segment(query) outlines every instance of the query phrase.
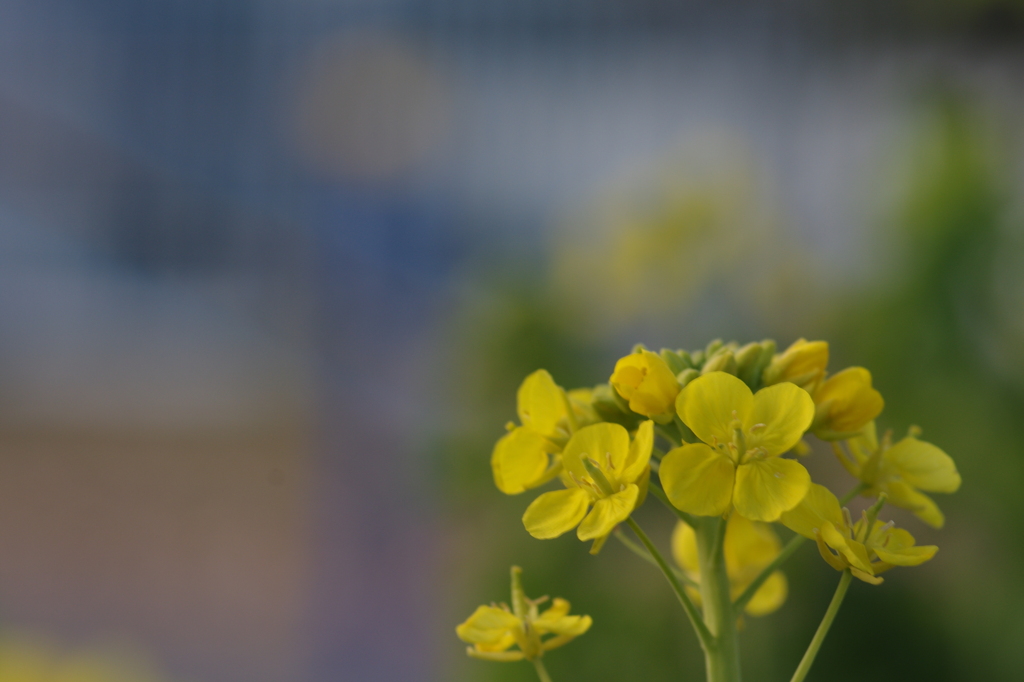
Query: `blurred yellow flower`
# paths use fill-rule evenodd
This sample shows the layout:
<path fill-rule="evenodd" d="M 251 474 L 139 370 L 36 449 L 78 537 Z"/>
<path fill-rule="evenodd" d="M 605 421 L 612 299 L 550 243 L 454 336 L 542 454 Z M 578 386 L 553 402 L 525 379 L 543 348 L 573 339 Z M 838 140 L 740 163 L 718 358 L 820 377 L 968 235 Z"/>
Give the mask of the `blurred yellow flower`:
<path fill-rule="evenodd" d="M 860 435 L 848 441 L 849 455 L 836 443 L 832 443 L 837 456 L 850 473 L 869 486 L 864 495 L 877 496 L 884 492 L 892 504 L 912 511 L 925 522 L 940 529 L 944 524 L 944 516 L 932 499 L 920 491 L 951 493 L 960 488 L 961 478 L 952 459 L 937 446 L 917 439 L 912 433 L 893 445 L 888 432 L 880 444 L 877 438 L 875 422 L 871 421 Z"/>
<path fill-rule="evenodd" d="M 745 518 L 760 521 L 776 521 L 781 513 L 796 506 L 804 496 L 810 483 L 810 475 L 801 464 L 778 456 L 793 448 L 810 425 L 814 415 L 814 404 L 807 392 L 792 383 L 782 383 L 762 389 L 755 396 L 743 381 L 727 373 L 713 372 L 693 380 L 678 396 L 676 406 L 679 417 L 703 443 L 686 444 L 669 452 L 661 462 L 659 474 L 666 493 L 676 508 L 692 514 L 708 516 L 723 515 L 733 507 Z"/>
<path fill-rule="evenodd" d="M 567 489 L 541 494 L 527 509 L 523 517 L 523 523 L 529 533 L 540 540 L 557 537 L 577 526 L 577 536 L 581 541 L 597 540 L 592 551 L 596 552 L 614 527 L 628 518 L 644 497 L 650 472 L 649 463 L 653 445 L 653 423 L 649 419 L 640 425 L 631 441 L 627 430 L 618 424 L 604 423 L 583 427 L 572 436 L 562 454 L 564 470 L 561 478 Z"/>
<path fill-rule="evenodd" d="M 590 392 L 583 389 L 566 393 L 556 384 L 549 373 L 542 369 L 532 373 L 521 384 L 517 393 L 517 410 L 521 426 L 509 425 L 510 431 L 497 442 L 492 452 L 491 465 L 496 486 L 505 494 L 517 494 L 539 486 L 553 479 L 561 470 L 560 453 L 571 432 L 572 424 L 590 423 L 598 420 L 590 405 Z M 573 410 L 572 423 L 566 405 L 571 405 Z"/>
<path fill-rule="evenodd" d="M 850 367 L 828 378 L 813 394 L 816 409 L 812 430 L 819 437 L 825 440 L 837 440 L 853 436 L 880 414 L 884 406 L 884 401 L 880 393 L 872 387 L 872 379 L 869 371 L 861 367 Z"/>
<path fill-rule="evenodd" d="M 674 374 L 660 355 L 644 349 L 621 358 L 616 364 L 609 382 L 615 389 L 629 404 L 631 410 L 661 423 L 672 422 L 675 402 L 680 390 L 680 386 Z"/>
<path fill-rule="evenodd" d="M 533 660 L 542 656 L 545 652 L 566 644 L 589 629 L 593 621 L 589 615 L 569 615 L 570 602 L 557 597 L 546 611 L 540 612 L 537 607 L 549 598 L 547 596 L 532 601 L 526 597 L 520 582 L 521 569 L 515 565 L 511 570 L 512 578 L 512 609 L 505 604 L 478 607 L 467 620 L 456 627 L 457 636 L 464 641 L 473 645 L 467 648 L 467 655 L 485 660 L 506 661 Z M 547 635 L 554 635 L 546 639 L 542 639 Z"/>
<path fill-rule="evenodd" d="M 792 382 L 812 394 L 824 379 L 829 358 L 829 347 L 826 341 L 815 341 L 809 342 L 801 337 L 783 352 L 774 355 L 762 375 L 763 385 L 768 386 L 783 382 Z"/>
<path fill-rule="evenodd" d="M 769 524 L 751 521 L 737 514 L 732 514 L 727 523 L 724 542 L 724 553 L 726 569 L 730 584 L 731 599 L 735 600 L 747 587 L 780 553 L 781 547 L 778 537 Z M 674 530 L 671 543 L 673 557 L 680 568 L 684 570 L 694 582 L 700 584 L 700 570 L 696 532 L 688 525 L 680 520 Z M 775 571 L 755 593 L 744 609 L 750 616 L 764 616 L 776 610 L 785 602 L 788 588 L 785 576 L 781 571 Z M 687 588 L 695 602 L 700 600 L 699 592 L 693 588 Z"/>
<path fill-rule="evenodd" d="M 855 577 L 872 584 L 880 584 L 883 580 L 877 576 L 895 566 L 914 566 L 931 559 L 938 550 L 937 546 L 916 546 L 913 536 L 905 530 L 894 528 L 892 523 L 882 523 L 866 512 L 856 524 L 851 523 L 848 510 L 840 508 L 837 498 L 824 486 L 813 484 L 804 500 L 794 509 L 783 514 L 779 520 L 793 531 L 817 542 L 822 557 L 834 568 L 841 571 L 849 568 Z"/>

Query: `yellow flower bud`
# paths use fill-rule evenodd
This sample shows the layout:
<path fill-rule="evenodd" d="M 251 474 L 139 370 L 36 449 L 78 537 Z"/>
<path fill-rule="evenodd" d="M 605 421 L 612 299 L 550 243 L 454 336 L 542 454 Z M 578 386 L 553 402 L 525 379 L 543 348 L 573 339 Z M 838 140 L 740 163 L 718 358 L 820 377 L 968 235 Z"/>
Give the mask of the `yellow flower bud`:
<path fill-rule="evenodd" d="M 863 367 L 850 367 L 832 376 L 813 393 L 816 411 L 811 430 L 823 440 L 835 440 L 845 438 L 858 432 L 879 415 L 884 407 L 884 401 L 880 393 L 872 387 L 871 373 Z"/>
<path fill-rule="evenodd" d="M 676 397 L 680 391 L 680 387 L 673 372 L 659 355 L 646 350 L 641 350 L 621 358 L 616 364 L 615 369 L 610 379 L 610 383 L 623 398 L 627 400 L 632 411 L 664 423 L 672 421 Z"/>
<path fill-rule="evenodd" d="M 829 358 L 829 350 L 828 343 L 824 341 L 809 342 L 802 338 L 796 341 L 782 353 L 775 355 L 762 375 L 763 382 L 765 386 L 788 381 L 797 385 L 813 394 L 824 378 Z"/>

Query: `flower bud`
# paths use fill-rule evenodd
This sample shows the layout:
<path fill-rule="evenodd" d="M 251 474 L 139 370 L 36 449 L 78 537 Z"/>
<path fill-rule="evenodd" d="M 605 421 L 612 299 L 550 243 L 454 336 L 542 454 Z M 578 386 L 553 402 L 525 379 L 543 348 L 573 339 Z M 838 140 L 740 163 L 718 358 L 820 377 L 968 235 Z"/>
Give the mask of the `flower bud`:
<path fill-rule="evenodd" d="M 823 440 L 835 440 L 846 438 L 858 432 L 881 413 L 884 406 L 884 401 L 880 393 L 872 387 L 871 373 L 863 367 L 850 367 L 832 376 L 819 387 L 813 394 L 816 410 L 811 430 Z"/>
<path fill-rule="evenodd" d="M 829 358 L 828 342 L 822 341 L 809 342 L 802 338 L 796 341 L 782 353 L 774 356 L 762 375 L 763 384 L 767 386 L 783 382 L 791 382 L 813 394 L 824 378 Z"/>
<path fill-rule="evenodd" d="M 662 423 L 671 422 L 674 412 L 675 399 L 681 389 L 675 375 L 660 356 L 646 349 L 621 358 L 616 364 L 615 369 L 610 379 L 611 386 L 629 403 L 629 408 L 634 412 L 651 418 Z"/>
<path fill-rule="evenodd" d="M 735 375 L 737 372 L 737 363 L 732 350 L 726 347 L 721 349 L 707 360 L 704 365 L 701 372 L 703 374 L 707 374 L 714 371 L 720 371 Z"/>

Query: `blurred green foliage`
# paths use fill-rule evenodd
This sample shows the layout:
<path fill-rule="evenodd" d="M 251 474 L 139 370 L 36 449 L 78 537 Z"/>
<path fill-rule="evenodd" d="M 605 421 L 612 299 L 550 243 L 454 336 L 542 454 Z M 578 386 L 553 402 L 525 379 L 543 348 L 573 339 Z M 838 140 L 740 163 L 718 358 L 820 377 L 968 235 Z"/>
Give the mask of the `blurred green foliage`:
<path fill-rule="evenodd" d="M 944 90 L 923 105 L 909 182 L 894 214 L 878 235 L 878 256 L 888 271 L 880 285 L 838 295 L 804 328 L 773 330 L 782 346 L 797 336 L 830 340 L 836 367 L 854 363 L 870 368 L 887 404 L 879 425 L 901 433 L 912 423 L 954 457 L 965 480 L 961 492 L 941 501 L 949 524 L 936 532 L 897 512 L 891 515 L 921 541 L 941 546 L 936 560 L 910 574 L 889 573 L 883 586 L 854 585 L 811 674 L 814 679 L 875 681 L 1019 679 L 1024 660 L 1024 586 L 1018 578 L 1024 558 L 1024 400 L 1022 336 L 1014 326 L 1024 311 L 1005 307 L 1005 287 L 1022 286 L 1024 279 L 997 278 L 999 258 L 1021 257 L 1020 227 L 1012 218 L 1003 133 L 962 97 Z M 529 538 L 519 521 L 529 499 L 500 495 L 489 478 L 488 453 L 514 411 L 515 387 L 528 372 L 547 367 L 561 385 L 572 387 L 605 381 L 615 358 L 626 349 L 613 334 L 581 334 L 572 326 L 586 323 L 546 293 L 543 275 L 515 279 L 515 269 L 503 284 L 491 281 L 488 296 L 459 322 L 450 389 L 461 418 L 438 443 L 436 475 L 451 536 L 445 570 L 452 586 L 445 594 L 439 640 L 453 680 L 532 680 L 535 674 L 527 664 L 497 664 L 466 659 L 452 629 L 479 604 L 504 598 L 509 564 L 524 566 L 527 592 L 558 594 L 573 602 L 574 612 L 592 614 L 595 624 L 587 635 L 544 659 L 554 679 L 703 679 L 702 655 L 681 611 L 658 573 L 611 540 L 597 558 L 572 536 L 541 542 Z M 838 578 L 808 545 L 787 566 L 791 596 L 780 611 L 764 619 L 748 619 L 742 637 L 745 676 L 751 681 L 788 679 L 824 611 Z M 667 549 L 673 519 L 653 501 L 638 513 L 655 540 Z M 812 476 L 838 467 L 824 448 L 811 457 Z"/>

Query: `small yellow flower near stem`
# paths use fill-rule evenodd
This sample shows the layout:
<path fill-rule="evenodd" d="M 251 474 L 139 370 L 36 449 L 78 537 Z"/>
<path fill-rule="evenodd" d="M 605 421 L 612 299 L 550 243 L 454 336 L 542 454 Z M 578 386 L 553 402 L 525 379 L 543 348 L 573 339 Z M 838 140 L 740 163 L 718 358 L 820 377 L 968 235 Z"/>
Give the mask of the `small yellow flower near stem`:
<path fill-rule="evenodd" d="M 826 341 L 810 341 L 800 338 L 784 351 L 774 356 L 762 375 L 763 385 L 768 386 L 783 382 L 794 383 L 812 394 L 824 380 L 829 357 L 829 347 Z"/>
<path fill-rule="evenodd" d="M 869 371 L 861 367 L 850 367 L 830 377 L 814 391 L 815 415 L 811 430 L 822 440 L 838 440 L 851 437 L 857 433 L 880 414 L 884 406 L 884 401 L 880 393 L 872 387 L 872 379 Z"/>
<path fill-rule="evenodd" d="M 724 541 L 724 558 L 733 602 L 781 552 L 781 545 L 777 536 L 769 524 L 751 521 L 737 514 L 732 514 L 727 523 Z M 672 554 L 677 564 L 695 583 L 700 584 L 700 568 L 696 532 L 686 523 L 679 521 L 673 533 L 671 542 Z M 763 616 L 775 611 L 784 603 L 788 590 L 786 578 L 781 571 L 775 571 L 759 589 L 745 607 L 746 613 L 752 616 Z M 700 595 L 696 589 L 687 587 L 692 600 L 699 603 Z"/>
<path fill-rule="evenodd" d="M 680 389 L 676 376 L 662 357 L 648 350 L 641 349 L 622 358 L 617 363 L 609 381 L 612 386 L 627 402 L 632 411 L 650 418 L 662 424 L 666 424 L 672 421 L 675 401 Z"/>
<path fill-rule="evenodd" d="M 930 560 L 939 549 L 935 546 L 916 546 L 913 536 L 905 530 L 895 528 L 891 522 L 885 523 L 877 520 L 878 512 L 885 501 L 884 494 L 879 500 L 856 524 L 851 523 L 848 510 L 840 508 L 837 498 L 824 486 L 812 484 L 807 496 L 796 508 L 783 514 L 780 521 L 793 531 L 815 541 L 824 560 L 839 572 L 849 568 L 855 577 L 872 584 L 880 584 L 883 580 L 877 576 L 895 566 L 915 566 Z"/>
<path fill-rule="evenodd" d="M 561 470 L 560 453 L 574 426 L 596 422 L 597 418 L 590 406 L 590 392 L 582 388 L 567 393 L 557 385 L 547 370 L 537 370 L 523 381 L 517 392 L 517 410 L 522 426 L 510 425 L 510 432 L 498 440 L 492 452 L 491 463 L 496 486 L 505 494 L 517 494 L 544 484 L 558 475 Z M 568 407 L 574 409 L 571 420 Z"/>
<path fill-rule="evenodd" d="M 572 436 L 562 453 L 563 470 L 561 478 L 567 489 L 542 494 L 529 505 L 523 517 L 524 526 L 530 534 L 539 539 L 555 538 L 578 526 L 577 535 L 581 541 L 595 540 L 595 554 L 616 525 L 625 521 L 645 497 L 650 470 L 649 463 L 654 442 L 653 421 L 647 420 L 641 424 L 632 440 L 625 428 L 617 424 L 603 423 L 583 427 Z"/>
<path fill-rule="evenodd" d="M 849 472 L 869 487 L 862 494 L 874 498 L 885 492 L 891 504 L 913 511 L 921 520 L 938 529 L 944 525 L 944 516 L 934 501 L 921 491 L 948 493 L 956 492 L 961 483 L 961 478 L 952 459 L 936 445 L 917 439 L 915 430 L 895 444 L 891 444 L 891 432 L 887 432 L 880 443 L 877 437 L 876 426 L 872 420 L 858 436 L 847 441 L 848 452 L 838 443 L 832 443 L 839 460 Z"/>
<path fill-rule="evenodd" d="M 546 611 L 539 612 L 538 606 L 549 598 L 528 599 L 521 586 L 521 569 L 515 565 L 511 569 L 512 596 L 512 609 L 505 605 L 479 606 L 467 620 L 456 627 L 456 636 L 473 646 L 467 648 L 467 655 L 476 658 L 498 661 L 534 660 L 541 657 L 545 652 L 564 645 L 590 628 L 593 619 L 587 615 L 569 615 L 570 605 L 568 601 L 557 597 Z"/>
<path fill-rule="evenodd" d="M 676 406 L 679 417 L 703 443 L 686 444 L 667 453 L 660 464 L 659 475 L 666 494 L 674 506 L 688 513 L 704 516 L 724 515 L 733 507 L 746 519 L 774 522 L 784 512 L 796 506 L 807 492 L 811 480 L 807 470 L 796 461 L 779 457 L 797 444 L 813 419 L 814 405 L 808 393 L 792 383 L 782 383 L 762 389 L 756 395 L 737 377 L 721 372 L 713 372 L 692 381 L 678 396 Z"/>

